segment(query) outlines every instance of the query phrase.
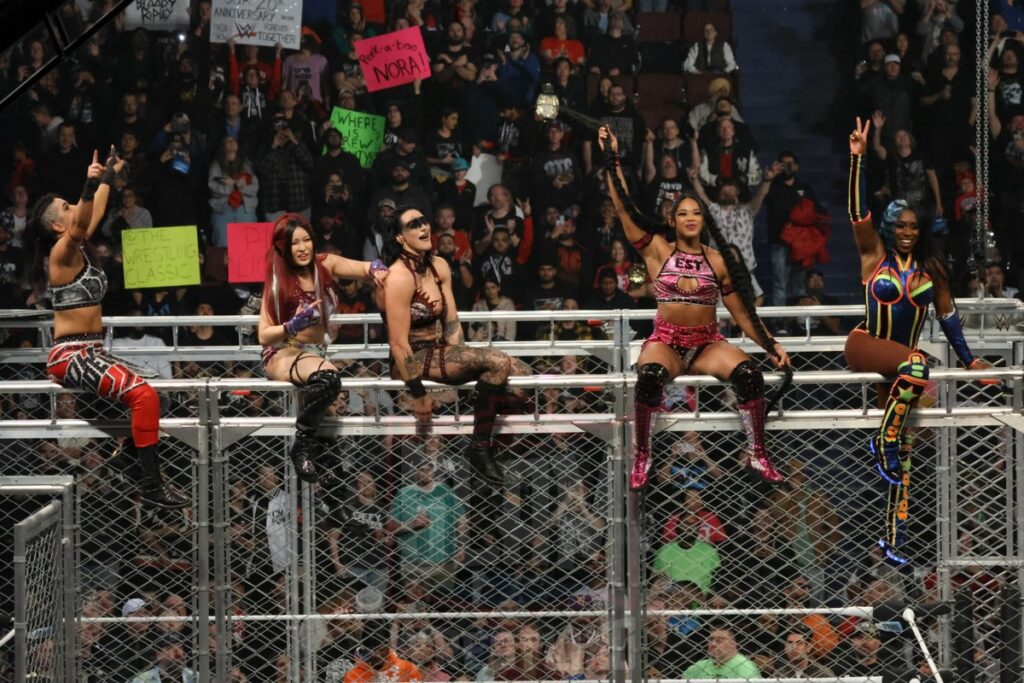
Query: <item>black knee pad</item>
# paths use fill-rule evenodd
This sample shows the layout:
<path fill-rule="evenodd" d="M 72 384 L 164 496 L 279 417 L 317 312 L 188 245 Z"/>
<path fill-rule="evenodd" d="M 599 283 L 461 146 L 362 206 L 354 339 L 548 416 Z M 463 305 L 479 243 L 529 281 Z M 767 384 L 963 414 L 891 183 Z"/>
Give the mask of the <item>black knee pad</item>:
<path fill-rule="evenodd" d="M 739 402 L 744 402 L 763 397 L 765 389 L 763 374 L 754 361 L 746 360 L 737 365 L 729 377 Z"/>
<path fill-rule="evenodd" d="M 340 391 L 340 376 L 336 370 L 319 370 L 310 375 L 305 385 L 301 386 L 299 390 L 300 403 L 299 412 L 299 420 L 304 423 L 319 422 L 327 408 L 337 397 Z"/>
<path fill-rule="evenodd" d="M 646 363 L 638 367 L 634 397 L 636 402 L 647 406 L 656 408 L 660 406 L 663 398 L 664 388 L 669 378 L 669 373 L 666 367 L 657 363 Z"/>

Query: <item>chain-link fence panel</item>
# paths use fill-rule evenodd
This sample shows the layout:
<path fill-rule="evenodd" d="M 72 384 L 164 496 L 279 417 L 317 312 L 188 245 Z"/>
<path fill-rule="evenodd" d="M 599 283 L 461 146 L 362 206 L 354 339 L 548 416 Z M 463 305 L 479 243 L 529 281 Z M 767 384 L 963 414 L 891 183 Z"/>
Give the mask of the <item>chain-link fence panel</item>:
<path fill-rule="evenodd" d="M 63 675 L 67 644 L 62 636 L 63 614 L 63 583 L 61 501 L 54 500 L 14 526 L 14 568 L 15 676 L 16 680 L 37 679 L 58 679 Z"/>
<path fill-rule="evenodd" d="M 607 440 L 573 425 L 566 404 L 608 416 L 614 386 L 566 386 L 555 380 L 522 389 L 513 418 L 527 424 L 500 428 L 495 440 L 497 456 L 506 471 L 506 487 L 493 487 L 478 480 L 464 458 L 471 420 L 466 391 L 439 389 L 452 397 L 429 431 L 412 425 L 404 390 L 383 391 L 367 381 L 346 382 L 321 431 L 320 477 L 315 485 L 301 484 L 289 463 L 291 425 L 225 418 L 218 430 L 226 454 L 213 479 L 222 477 L 229 542 L 224 567 L 224 633 L 231 636 L 231 653 L 217 663 L 258 679 L 285 673 L 294 680 L 340 681 L 375 644 L 384 643 L 435 681 L 444 675 L 482 680 L 548 679 L 590 672 L 602 679 L 610 672 L 609 566 L 612 451 Z M 563 421 L 540 430 L 541 415 Z"/>
<path fill-rule="evenodd" d="M 204 466 L 208 448 L 207 437 L 194 418 L 169 417 L 165 408 L 160 427 L 169 435 L 158 442 L 158 454 L 164 480 L 193 495 L 193 505 L 179 510 L 163 510 L 148 504 L 138 496 L 136 456 L 129 439 L 128 416 L 124 407 L 87 393 L 65 391 L 47 382 L 21 383 L 12 395 L 28 397 L 37 404 L 42 419 L 7 424 L 0 448 L 7 475 L 68 475 L 75 482 L 74 497 L 69 506 L 74 510 L 77 532 L 74 563 L 78 586 L 73 605 L 78 613 L 76 663 L 78 672 L 87 679 L 129 680 L 154 668 L 161 656 L 169 668 L 198 671 L 199 637 L 186 620 L 206 598 L 204 556 L 207 550 L 205 514 L 195 482 L 197 469 Z M 178 401 L 198 408 L 201 385 L 156 384 L 163 408 Z M 176 617 L 178 622 L 157 623 L 156 617 Z"/>
<path fill-rule="evenodd" d="M 785 341 L 797 369 L 796 383 L 769 418 L 769 447 L 790 476 L 790 487 L 768 491 L 742 476 L 737 459 L 744 442 L 731 389 L 705 377 L 671 386 L 656 441 L 651 487 L 636 515 L 628 515 L 623 475 L 631 423 L 625 411 L 633 374 L 612 374 L 628 367 L 626 321 L 614 314 L 592 325 L 583 313 L 559 335 L 527 341 L 489 341 L 522 361 L 524 378 L 512 377 L 516 398 L 500 421 L 494 444 L 508 484 L 497 490 L 478 481 L 464 458 L 473 419 L 469 389 L 429 385 L 437 407 L 429 430 L 415 425 L 404 385 L 388 380 L 387 350 L 368 337 L 328 351 L 343 375 L 342 388 L 318 434 L 323 446 L 317 485 L 297 479 L 289 458 L 297 404 L 295 387 L 263 379 L 256 347 L 174 347 L 151 356 L 170 363 L 210 363 L 193 381 L 155 382 L 164 402 L 164 471 L 194 496 L 191 508 L 168 516 L 135 504 L 118 452 L 128 421 L 122 408 L 83 394 L 38 389 L 38 372 L 20 356 L 0 369 L 26 374 L 4 397 L 4 415 L 25 437 L 0 443 L 0 452 L 17 472 L 65 472 L 77 476 L 82 580 L 78 669 L 90 677 L 132 680 L 141 670 L 211 680 L 339 681 L 384 646 L 431 678 L 600 680 L 679 675 L 732 643 L 764 675 L 830 670 L 837 676 L 879 672 L 879 662 L 912 669 L 922 663 L 912 640 L 877 628 L 870 609 L 890 600 L 921 604 L 960 601 L 953 615 L 923 614 L 919 620 L 937 660 L 946 668 L 965 660 L 963 640 L 972 636 L 970 671 L 983 678 L 1017 670 L 1008 662 L 1007 590 L 1020 596 L 1020 437 L 1006 423 L 1020 402 L 1020 377 L 1001 388 L 940 379 L 917 413 L 908 519 L 914 570 L 892 570 L 874 548 L 884 532 L 886 489 L 872 473 L 866 442 L 879 421 L 874 382 L 846 372 L 841 338 L 793 335 Z M 1009 365 L 1011 346 L 990 338 L 978 348 L 985 357 Z M 636 610 L 624 614 L 627 581 L 636 584 Z M 934 358 L 950 361 L 945 347 L 932 345 Z M 779 384 L 774 373 L 766 371 L 770 393 Z"/>
<path fill-rule="evenodd" d="M 13 622 L 3 624 L 1 641 L 0 680 L 64 680 L 74 671 L 75 633 L 74 627 L 76 579 L 74 560 L 73 479 L 69 477 L 28 476 L 24 477 L 2 476 L 0 480 L 0 517 L 2 530 L 0 565 L 0 613 L 13 617 Z"/>

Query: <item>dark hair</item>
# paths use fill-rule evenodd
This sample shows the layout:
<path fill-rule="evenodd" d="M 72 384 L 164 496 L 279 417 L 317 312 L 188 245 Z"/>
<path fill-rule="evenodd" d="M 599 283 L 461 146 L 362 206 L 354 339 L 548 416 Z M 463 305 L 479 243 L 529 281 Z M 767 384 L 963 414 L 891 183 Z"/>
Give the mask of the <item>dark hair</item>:
<path fill-rule="evenodd" d="M 922 266 L 928 276 L 935 280 L 940 280 L 950 283 L 951 278 L 943 260 L 936 250 L 930 226 L 926 226 L 918 223 L 918 237 L 912 252 L 913 259 Z M 901 215 L 905 210 L 913 213 L 916 222 L 924 213 L 911 205 L 899 211 Z"/>
<path fill-rule="evenodd" d="M 34 246 L 27 251 L 26 273 L 33 287 L 41 290 L 46 288 L 48 281 L 48 275 L 44 268 L 44 262 L 56 240 L 52 227 L 56 217 L 51 211 L 54 200 L 59 198 L 58 194 L 52 192 L 43 195 L 35 202 L 27 216 L 26 225 L 25 244 Z"/>
<path fill-rule="evenodd" d="M 417 207 L 406 204 L 397 206 L 390 216 L 386 218 L 383 226 L 385 239 L 382 251 L 382 260 L 389 266 L 398 261 L 404 250 L 397 239 L 402 233 L 404 226 L 401 217 L 404 213 L 413 210 L 420 211 Z M 425 273 L 429 258 L 424 258 L 419 270 L 420 274 Z"/>
<path fill-rule="evenodd" d="M 272 323 L 279 324 L 294 310 L 298 302 L 297 297 L 299 269 L 293 261 L 291 244 L 295 231 L 301 228 L 306 231 L 311 238 L 315 238 L 315 233 L 307 220 L 300 214 L 286 213 L 279 218 L 273 228 L 271 245 L 267 253 L 267 266 L 264 284 L 263 299 L 267 305 L 267 310 Z M 332 286 L 334 279 L 323 262 L 327 254 L 317 254 L 314 240 L 309 271 L 314 277 L 317 298 L 321 301 L 321 319 L 326 322 L 334 309 L 335 298 Z"/>
<path fill-rule="evenodd" d="M 766 342 L 773 338 L 757 314 L 750 274 L 734 246 L 727 241 L 717 225 L 707 205 L 697 194 L 689 189 L 685 189 L 672 205 L 672 216 L 684 200 L 691 199 L 699 205 L 704 219 L 704 225 L 707 232 L 718 246 L 726 266 L 735 291 L 739 295 L 752 324 Z M 626 187 L 615 170 L 606 169 L 629 217 L 645 232 L 660 234 L 664 227 L 643 215 L 635 204 Z M 776 351 L 772 348 L 764 348 L 769 355 L 776 356 Z"/>
<path fill-rule="evenodd" d="M 780 162 L 787 158 L 792 158 L 795 163 L 799 164 L 799 159 L 796 153 L 789 150 L 784 150 L 779 153 L 777 159 Z"/>

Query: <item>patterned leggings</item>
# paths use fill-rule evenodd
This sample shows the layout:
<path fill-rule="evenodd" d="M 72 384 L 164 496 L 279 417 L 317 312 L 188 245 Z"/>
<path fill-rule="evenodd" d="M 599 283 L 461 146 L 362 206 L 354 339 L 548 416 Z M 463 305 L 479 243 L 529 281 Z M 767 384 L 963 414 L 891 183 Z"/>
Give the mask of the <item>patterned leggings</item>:
<path fill-rule="evenodd" d="M 136 447 L 140 448 L 156 444 L 158 440 L 160 405 L 156 392 L 145 380 L 104 349 L 102 345 L 102 335 L 75 335 L 56 339 L 47 360 L 47 373 L 52 380 L 64 387 L 80 389 L 93 392 L 101 397 L 118 401 L 130 408 L 132 437 Z"/>

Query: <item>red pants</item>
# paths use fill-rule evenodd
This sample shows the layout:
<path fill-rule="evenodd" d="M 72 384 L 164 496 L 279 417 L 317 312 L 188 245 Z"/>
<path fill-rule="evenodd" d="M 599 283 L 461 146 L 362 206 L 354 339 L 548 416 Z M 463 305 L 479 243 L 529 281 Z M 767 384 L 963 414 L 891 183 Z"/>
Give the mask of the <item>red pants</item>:
<path fill-rule="evenodd" d="M 136 447 L 140 448 L 156 444 L 158 440 L 160 405 L 156 392 L 145 380 L 105 350 L 102 345 L 102 335 L 77 336 L 70 338 L 64 337 L 56 340 L 47 360 L 47 373 L 52 380 L 64 387 L 80 389 L 93 392 L 101 397 L 118 401 L 130 407 L 132 437 Z"/>

